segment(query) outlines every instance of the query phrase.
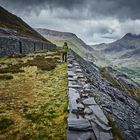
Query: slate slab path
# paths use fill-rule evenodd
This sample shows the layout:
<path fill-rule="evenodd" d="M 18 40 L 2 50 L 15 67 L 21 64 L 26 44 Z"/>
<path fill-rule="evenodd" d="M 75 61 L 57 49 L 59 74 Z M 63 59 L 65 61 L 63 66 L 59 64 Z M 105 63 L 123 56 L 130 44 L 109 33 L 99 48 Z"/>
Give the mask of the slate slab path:
<path fill-rule="evenodd" d="M 109 126 L 108 121 L 102 110 L 93 97 L 90 97 L 90 85 L 84 75 L 80 66 L 71 53 L 69 53 L 68 56 L 68 89 L 69 107 L 68 123 L 67 136 L 67 140 L 112 140 L 113 138 L 111 130 L 111 127 Z"/>

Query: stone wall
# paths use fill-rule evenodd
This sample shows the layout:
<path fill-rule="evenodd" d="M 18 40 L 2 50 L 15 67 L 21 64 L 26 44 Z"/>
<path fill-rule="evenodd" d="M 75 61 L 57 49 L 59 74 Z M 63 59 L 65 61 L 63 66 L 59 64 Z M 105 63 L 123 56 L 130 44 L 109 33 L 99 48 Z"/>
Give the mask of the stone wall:
<path fill-rule="evenodd" d="M 35 51 L 44 50 L 52 50 L 56 48 L 56 45 L 49 43 L 48 43 L 41 41 L 25 38 L 9 37 L 0 37 L 0 56 L 4 56 L 8 55 L 19 54 L 19 53 L 23 54 L 30 53 Z"/>

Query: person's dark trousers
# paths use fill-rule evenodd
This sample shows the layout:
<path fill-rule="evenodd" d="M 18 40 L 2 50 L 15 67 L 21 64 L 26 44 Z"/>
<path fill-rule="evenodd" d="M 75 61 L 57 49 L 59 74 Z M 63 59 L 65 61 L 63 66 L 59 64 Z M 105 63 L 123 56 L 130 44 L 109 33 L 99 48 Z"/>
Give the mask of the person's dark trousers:
<path fill-rule="evenodd" d="M 67 52 L 63 52 L 62 56 L 62 60 L 66 62 L 67 62 Z"/>

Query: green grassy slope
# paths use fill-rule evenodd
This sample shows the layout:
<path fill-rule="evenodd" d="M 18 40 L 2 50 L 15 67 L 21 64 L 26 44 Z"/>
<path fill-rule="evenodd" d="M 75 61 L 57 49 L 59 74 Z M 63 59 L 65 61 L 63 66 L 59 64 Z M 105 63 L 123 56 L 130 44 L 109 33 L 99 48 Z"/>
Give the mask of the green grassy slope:
<path fill-rule="evenodd" d="M 40 54 L 41 53 L 29 54 L 28 56 L 20 58 L 6 57 L 0 58 L 0 64 L 7 66 L 9 70 L 2 68 L 0 72 L 0 95 L 1 99 L 0 104 L 0 140 L 23 140 L 27 139 L 34 140 L 66 140 L 66 133 L 67 121 L 66 123 L 67 115 L 67 67 L 66 63 L 61 63 L 61 55 L 58 53 L 49 53 L 45 52 Z"/>

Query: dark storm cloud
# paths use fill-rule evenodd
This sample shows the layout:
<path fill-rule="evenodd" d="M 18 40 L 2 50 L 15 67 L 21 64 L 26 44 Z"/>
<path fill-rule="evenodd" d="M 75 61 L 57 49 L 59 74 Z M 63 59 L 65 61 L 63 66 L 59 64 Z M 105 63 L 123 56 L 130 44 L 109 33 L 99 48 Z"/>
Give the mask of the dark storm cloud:
<path fill-rule="evenodd" d="M 14 9 L 18 9 L 21 12 L 28 11 L 28 12 L 33 10 L 38 13 L 40 10 L 41 9 L 49 8 L 50 9 L 54 10 L 57 8 L 61 8 L 71 11 L 74 9 L 81 11 L 77 17 L 77 19 L 81 17 L 80 16 L 82 17 L 84 12 L 88 10 L 87 15 L 83 15 L 86 16 L 87 16 L 90 18 L 92 17 L 101 18 L 105 16 L 114 17 L 122 19 L 124 18 L 139 19 L 140 17 L 140 0 L 1 0 L 0 3 L 1 4 L 5 7 L 9 7 Z M 71 16 L 71 18 L 75 18 L 75 16 Z M 80 14 L 81 12 L 81 16 Z"/>
<path fill-rule="evenodd" d="M 17 8 L 15 9 L 21 10 L 21 12 L 24 10 L 28 9 L 33 10 L 37 10 L 39 8 L 45 9 L 46 8 L 54 9 L 58 7 L 63 8 L 70 10 L 72 10 L 72 9 L 77 7 L 78 6 L 83 5 L 83 2 L 86 0 L 3 0 L 5 1 L 0 1 L 0 5 L 1 4 L 6 7 Z M 23 8 L 25 9 L 22 9 Z"/>
<path fill-rule="evenodd" d="M 107 42 L 111 42 L 120 38 L 124 35 L 129 32 L 139 34 L 140 32 L 140 0 L 0 0 L 0 5 L 4 7 L 13 13 L 20 17 L 33 27 L 39 27 L 52 29 L 60 31 L 72 32 L 77 34 L 77 35 L 88 43 L 93 44 Z"/>

